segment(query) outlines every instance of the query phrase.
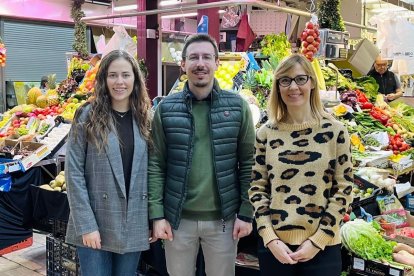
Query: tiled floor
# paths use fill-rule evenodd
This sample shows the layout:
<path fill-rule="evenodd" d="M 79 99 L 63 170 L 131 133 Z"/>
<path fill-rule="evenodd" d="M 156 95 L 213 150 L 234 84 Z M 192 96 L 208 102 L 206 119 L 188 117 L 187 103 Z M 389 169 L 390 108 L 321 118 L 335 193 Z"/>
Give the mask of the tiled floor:
<path fill-rule="evenodd" d="M 4 255 L 0 257 L 0 276 L 37 276 L 46 275 L 46 235 L 35 233 L 33 235 L 33 242 L 32 246 Z"/>

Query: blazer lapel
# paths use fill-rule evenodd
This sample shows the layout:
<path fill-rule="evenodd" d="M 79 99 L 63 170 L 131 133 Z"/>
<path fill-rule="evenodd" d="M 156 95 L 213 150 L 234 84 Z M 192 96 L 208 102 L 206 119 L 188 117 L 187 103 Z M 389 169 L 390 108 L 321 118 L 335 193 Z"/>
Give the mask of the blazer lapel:
<path fill-rule="evenodd" d="M 133 157 L 131 174 L 130 183 L 130 192 L 134 188 L 137 175 L 141 166 L 142 159 L 145 153 L 147 155 L 146 144 L 144 140 L 141 136 L 140 132 L 136 124 L 135 119 L 133 122 L 134 144 L 134 153 Z"/>
<path fill-rule="evenodd" d="M 118 184 L 124 196 L 125 198 L 126 196 L 126 191 L 124 175 L 123 170 L 122 160 L 119 143 L 118 139 L 113 131 L 111 131 L 108 135 L 108 143 L 106 149 L 106 153 L 112 168 L 113 173 Z"/>

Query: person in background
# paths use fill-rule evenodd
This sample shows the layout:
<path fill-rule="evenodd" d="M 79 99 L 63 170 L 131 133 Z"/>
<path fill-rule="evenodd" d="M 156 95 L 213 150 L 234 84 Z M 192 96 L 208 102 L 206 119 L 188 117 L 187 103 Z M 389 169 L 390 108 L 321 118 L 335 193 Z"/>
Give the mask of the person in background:
<path fill-rule="evenodd" d="M 49 86 L 48 81 L 48 77 L 46 76 L 42 76 L 41 78 L 40 87 L 39 87 L 42 91 L 46 92 L 47 89 L 48 91 Z"/>
<path fill-rule="evenodd" d="M 142 74 L 135 59 L 125 51 L 116 50 L 107 54 L 102 61 L 96 77 L 95 96 L 90 103 L 82 106 L 76 113 L 67 144 L 65 164 L 66 181 L 70 212 L 66 241 L 77 246 L 82 276 L 97 275 L 135 275 L 141 251 L 149 249 L 149 238 L 147 190 L 147 169 L 148 147 L 150 143 L 150 102 Z"/>
<path fill-rule="evenodd" d="M 388 70 L 388 61 L 382 59 L 379 55 L 374 62 L 374 68 L 367 75 L 374 78 L 378 84 L 379 88 L 378 92 L 384 95 L 384 100 L 391 101 L 395 100 L 402 96 L 403 94 L 398 76 L 392 72 Z"/>
<path fill-rule="evenodd" d="M 341 242 L 339 225 L 351 201 L 353 178 L 349 136 L 346 127 L 324 111 L 320 98 L 315 73 L 310 62 L 302 55 L 294 54 L 282 61 L 275 72 L 273 86 L 268 104 L 269 120 L 256 133 L 255 160 L 249 197 L 254 207 L 258 233 L 261 237 L 258 253 L 261 275 L 268 276 L 277 274 L 286 276 L 295 275 L 326 275 L 337 276 L 341 274 Z"/>
<path fill-rule="evenodd" d="M 166 261 L 168 273 L 172 276 L 191 276 L 195 274 L 197 254 L 201 243 L 205 261 L 205 271 L 208 276 L 230 276 L 235 274 L 235 263 L 238 239 L 251 234 L 253 209 L 249 202 L 247 192 L 249 187 L 254 149 L 254 127 L 248 103 L 237 94 L 222 90 L 213 76 L 219 65 L 217 44 L 214 39 L 204 34 L 198 34 L 188 39 L 183 47 L 181 68 L 189 76 L 183 91 L 167 96 L 158 104 L 152 124 L 152 136 L 155 150 L 150 154 L 149 169 L 149 215 L 153 223 L 153 240 L 160 239 L 165 240 Z"/>

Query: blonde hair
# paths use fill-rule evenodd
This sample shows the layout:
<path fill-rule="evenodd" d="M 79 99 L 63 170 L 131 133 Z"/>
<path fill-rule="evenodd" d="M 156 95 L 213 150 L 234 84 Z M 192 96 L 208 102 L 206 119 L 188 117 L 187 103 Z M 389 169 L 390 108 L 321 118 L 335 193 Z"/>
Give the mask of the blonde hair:
<path fill-rule="evenodd" d="M 311 63 L 302 55 L 298 54 L 292 54 L 286 58 L 280 63 L 276 69 L 274 74 L 273 85 L 268 104 L 268 115 L 270 123 L 276 124 L 282 120 L 285 120 L 289 114 L 286 105 L 283 101 L 280 95 L 280 89 L 278 83 L 278 79 L 284 76 L 297 64 L 299 64 L 310 78 L 313 88 L 311 89 L 310 102 L 311 111 L 313 115 L 319 122 L 322 118 L 326 118 L 331 120 L 335 119 L 331 115 L 326 112 L 320 99 L 319 89 L 317 81 L 316 75 L 313 68 Z"/>

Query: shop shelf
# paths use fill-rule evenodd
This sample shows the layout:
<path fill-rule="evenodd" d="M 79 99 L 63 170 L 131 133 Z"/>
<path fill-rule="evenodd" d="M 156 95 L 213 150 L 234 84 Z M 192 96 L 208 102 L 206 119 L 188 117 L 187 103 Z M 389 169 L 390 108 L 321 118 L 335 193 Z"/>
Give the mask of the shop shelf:
<path fill-rule="evenodd" d="M 47 276 L 76 276 L 80 275 L 80 267 L 76 247 L 72 245 L 68 244 L 61 240 L 50 235 L 46 237 L 46 245 L 47 249 L 46 253 L 47 261 Z"/>
<path fill-rule="evenodd" d="M 12 245 L 0 250 L 0 256 L 16 251 L 21 249 L 26 248 L 32 245 L 33 243 L 33 237 L 28 237 L 30 238 L 25 239 L 22 241 Z"/>

